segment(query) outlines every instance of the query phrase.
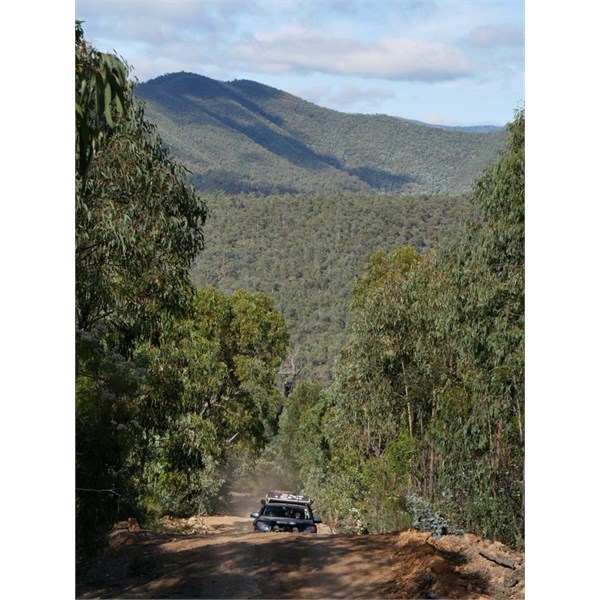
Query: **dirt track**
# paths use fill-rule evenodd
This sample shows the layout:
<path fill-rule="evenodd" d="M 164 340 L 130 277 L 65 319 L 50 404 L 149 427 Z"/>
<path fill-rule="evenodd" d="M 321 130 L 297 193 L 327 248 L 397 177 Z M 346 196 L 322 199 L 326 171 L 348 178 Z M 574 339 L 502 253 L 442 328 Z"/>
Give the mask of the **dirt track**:
<path fill-rule="evenodd" d="M 499 544 L 487 543 L 474 536 L 448 536 L 436 542 L 429 534 L 416 532 L 365 536 L 333 535 L 324 526 L 317 535 L 252 532 L 252 521 L 248 513 L 257 508 L 255 501 L 239 496 L 230 506 L 229 515 L 171 522 L 171 527 L 187 528 L 189 533 L 157 532 L 133 532 L 117 527 L 112 536 L 113 550 L 102 559 L 78 573 L 77 598 L 436 598 L 524 598 L 523 556 Z M 505 564 L 494 562 L 495 557 Z"/>

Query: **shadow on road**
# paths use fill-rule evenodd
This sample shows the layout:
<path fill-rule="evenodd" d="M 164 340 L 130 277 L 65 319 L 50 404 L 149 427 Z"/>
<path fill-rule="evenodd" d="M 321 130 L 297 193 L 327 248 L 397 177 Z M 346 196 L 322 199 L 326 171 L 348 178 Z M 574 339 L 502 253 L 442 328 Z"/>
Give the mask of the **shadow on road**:
<path fill-rule="evenodd" d="M 221 515 L 202 517 L 203 532 L 150 532 L 140 535 L 130 535 L 123 544 L 78 574 L 76 594 L 77 598 L 298 598 L 302 599 L 325 598 L 474 598 L 487 597 L 492 587 L 485 573 L 466 568 L 467 556 L 459 551 L 448 551 L 429 541 L 425 534 L 406 532 L 400 544 L 398 534 L 360 535 L 330 535 L 324 525 L 318 535 L 291 533 L 254 533 L 249 513 L 259 508 L 256 494 L 230 493 Z"/>

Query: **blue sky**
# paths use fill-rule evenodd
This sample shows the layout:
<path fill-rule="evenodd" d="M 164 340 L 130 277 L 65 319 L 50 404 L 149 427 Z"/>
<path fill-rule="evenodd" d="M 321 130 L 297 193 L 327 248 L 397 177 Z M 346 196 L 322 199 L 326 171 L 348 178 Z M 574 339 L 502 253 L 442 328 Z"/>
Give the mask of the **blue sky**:
<path fill-rule="evenodd" d="M 319 0 L 75 0 L 76 18 L 83 20 L 86 39 L 102 51 L 117 51 L 134 69 L 133 73 L 141 82 L 169 72 L 188 71 L 221 80 L 250 79 L 281 89 L 323 106 L 346 112 L 381 113 L 447 125 L 504 124 L 513 119 L 514 110 L 524 104 L 524 0 Z"/>

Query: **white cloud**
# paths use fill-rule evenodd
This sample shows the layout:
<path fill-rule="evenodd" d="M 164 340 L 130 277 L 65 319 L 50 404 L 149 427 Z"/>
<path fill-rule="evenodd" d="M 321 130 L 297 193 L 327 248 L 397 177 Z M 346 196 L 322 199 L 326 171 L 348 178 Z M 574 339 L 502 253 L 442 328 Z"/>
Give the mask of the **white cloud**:
<path fill-rule="evenodd" d="M 308 88 L 300 88 L 292 86 L 287 89 L 288 92 L 301 98 L 320 105 L 324 105 L 329 99 L 331 97 L 332 89 L 331 85 L 325 84 L 306 87 Z"/>
<path fill-rule="evenodd" d="M 230 58 L 257 72 L 301 73 L 314 72 L 393 80 L 422 81 L 428 82 L 450 80 L 470 75 L 472 68 L 468 57 L 458 49 L 448 44 L 418 39 L 388 37 L 372 42 L 363 42 L 348 38 L 337 38 L 324 34 L 290 30 L 267 36 L 251 36 L 231 48 Z"/>
<path fill-rule="evenodd" d="M 396 93 L 389 89 L 375 88 L 365 88 L 352 84 L 343 85 L 337 92 L 330 94 L 329 102 L 339 107 L 343 107 L 356 108 L 365 105 L 372 107 L 376 106 L 383 100 L 388 100 L 396 98 Z"/>
<path fill-rule="evenodd" d="M 448 115 L 430 113 L 428 114 L 424 114 L 417 119 L 425 123 L 448 126 L 464 126 L 465 123 L 457 119 L 450 117 L 446 116 Z"/>
<path fill-rule="evenodd" d="M 224 41 L 237 33 L 240 23 L 250 15 L 261 15 L 264 10 L 260 3 L 249 0 L 229 0 L 222 2 L 194 0 L 77 0 L 77 18 L 85 19 L 84 32 L 115 42 L 125 42 L 162 43 L 168 41 L 204 40 L 208 36 L 216 36 Z"/>
<path fill-rule="evenodd" d="M 464 38 L 465 43 L 476 48 L 492 48 L 512 46 L 522 46 L 524 43 L 524 31 L 522 27 L 513 25 L 499 25 L 497 26 L 481 26 L 474 29 Z"/>
<path fill-rule="evenodd" d="M 383 101 L 395 99 L 397 95 L 393 90 L 381 88 L 367 88 L 351 83 L 343 85 L 339 88 L 335 88 L 330 85 L 325 84 L 313 86 L 305 88 L 290 88 L 288 91 L 293 94 L 322 106 L 328 106 L 340 110 L 357 110 L 365 106 L 369 107 L 369 111 L 375 108 Z"/>
<path fill-rule="evenodd" d="M 291 91 L 312 88 L 312 93 L 297 94 L 314 102 L 341 110 L 379 112 L 382 108 L 389 114 L 445 113 L 467 120 L 484 105 L 495 106 L 501 102 L 510 105 L 510 116 L 516 100 L 523 98 L 523 0 L 454 0 L 450 1 L 416 0 L 324 0 L 317 2 L 292 0 L 76 0 L 76 18 L 85 20 L 84 31 L 87 40 L 102 51 L 115 51 L 125 58 L 141 81 L 167 73 L 184 70 L 223 80 L 250 79 Z M 462 98 L 447 110 L 448 87 L 440 94 L 440 86 L 453 85 L 453 93 Z M 431 98 L 430 107 L 423 107 L 423 98 Z M 330 85 L 329 90 L 316 88 L 322 84 Z"/>

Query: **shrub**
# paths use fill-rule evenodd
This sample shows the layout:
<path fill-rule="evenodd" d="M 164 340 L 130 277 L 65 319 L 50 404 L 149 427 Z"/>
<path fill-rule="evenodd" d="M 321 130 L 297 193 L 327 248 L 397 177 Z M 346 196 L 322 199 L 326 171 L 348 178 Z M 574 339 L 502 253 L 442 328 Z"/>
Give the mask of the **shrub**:
<path fill-rule="evenodd" d="M 407 510 L 413 519 L 412 526 L 421 531 L 428 531 L 432 533 L 435 539 L 439 539 L 442 535 L 463 535 L 464 531 L 453 527 L 436 511 L 428 501 L 416 495 L 412 494 L 406 497 L 407 506 Z"/>

